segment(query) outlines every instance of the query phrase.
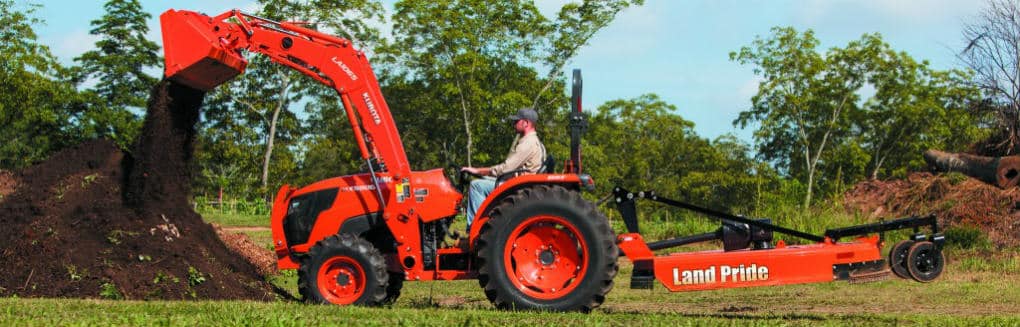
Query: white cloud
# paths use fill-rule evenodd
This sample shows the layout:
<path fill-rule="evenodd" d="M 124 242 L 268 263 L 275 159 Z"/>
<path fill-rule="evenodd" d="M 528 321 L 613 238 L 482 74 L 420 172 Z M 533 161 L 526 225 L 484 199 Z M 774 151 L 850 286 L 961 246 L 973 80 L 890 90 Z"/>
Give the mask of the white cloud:
<path fill-rule="evenodd" d="M 624 9 L 609 26 L 598 32 L 591 40 L 587 49 L 581 51 L 583 55 L 595 57 L 607 56 L 616 57 L 620 56 L 633 57 L 637 54 L 642 53 L 656 46 L 658 42 L 664 39 L 663 34 L 667 32 L 664 24 L 663 11 L 655 7 L 655 3 L 647 3 L 643 6 L 634 6 Z"/>
<path fill-rule="evenodd" d="M 558 13 L 563 6 L 569 3 L 574 2 L 579 2 L 576 0 L 536 0 L 535 5 L 541 14 L 548 18 L 555 18 Z"/>
<path fill-rule="evenodd" d="M 744 82 L 739 88 L 737 93 L 739 99 L 749 99 L 758 93 L 758 89 L 759 85 L 764 79 L 759 76 L 754 76 L 754 77 Z"/>
<path fill-rule="evenodd" d="M 798 17 L 805 23 L 812 25 L 825 22 L 834 19 L 841 20 L 860 12 L 869 12 L 875 15 L 882 16 L 893 21 L 910 22 L 919 24 L 941 22 L 975 12 L 981 7 L 978 2 L 972 1 L 948 0 L 867 0 L 845 1 L 821 0 L 806 0 L 798 6 Z"/>
<path fill-rule="evenodd" d="M 95 47 L 95 43 L 99 40 L 98 36 L 89 34 L 87 30 L 78 29 L 64 35 L 54 43 L 55 45 L 51 50 L 58 58 L 67 63 L 72 62 L 74 58 Z"/>

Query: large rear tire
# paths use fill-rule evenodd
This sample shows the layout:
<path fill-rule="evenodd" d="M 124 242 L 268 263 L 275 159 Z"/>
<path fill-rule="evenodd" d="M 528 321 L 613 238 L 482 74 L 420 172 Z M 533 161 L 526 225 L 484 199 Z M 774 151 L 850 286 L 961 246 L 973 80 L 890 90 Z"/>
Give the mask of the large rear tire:
<path fill-rule="evenodd" d="M 593 204 L 583 199 L 578 193 L 559 186 L 543 185 L 520 190 L 500 202 L 490 213 L 490 217 L 482 227 L 477 245 L 479 283 L 489 300 L 499 309 L 565 311 L 578 311 L 587 312 L 599 306 L 613 286 L 613 280 L 618 270 L 617 260 L 618 252 L 614 236 L 607 219 Z"/>
<path fill-rule="evenodd" d="M 299 281 L 298 285 L 299 291 L 306 301 L 314 303 L 345 305 L 349 304 L 371 306 L 384 304 L 387 297 L 388 275 L 385 262 L 379 251 L 366 240 L 350 234 L 333 235 L 320 241 L 308 251 L 308 257 L 302 262 L 298 272 Z"/>

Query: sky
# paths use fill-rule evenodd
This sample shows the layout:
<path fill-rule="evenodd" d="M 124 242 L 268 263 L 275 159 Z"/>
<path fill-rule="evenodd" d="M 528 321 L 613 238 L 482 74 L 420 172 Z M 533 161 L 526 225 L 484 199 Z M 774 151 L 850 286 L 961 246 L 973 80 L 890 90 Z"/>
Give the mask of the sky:
<path fill-rule="evenodd" d="M 647 0 L 643 6 L 629 8 L 619 14 L 612 24 L 595 35 L 563 72 L 566 78 L 575 67 L 582 70 L 584 85 L 584 110 L 593 110 L 606 101 L 635 98 L 646 93 L 657 93 L 663 100 L 677 107 L 677 114 L 695 123 L 695 132 L 710 139 L 730 132 L 750 144 L 753 130 L 734 127 L 732 122 L 740 112 L 748 109 L 760 79 L 752 73 L 752 66 L 744 66 L 729 60 L 729 53 L 749 44 L 758 36 L 767 37 L 773 26 L 791 26 L 800 31 L 812 28 L 821 42 L 821 49 L 842 46 L 866 33 L 878 32 L 893 49 L 907 52 L 917 60 L 928 60 L 935 69 L 961 68 L 956 55 L 965 45 L 960 31 L 965 23 L 974 21 L 985 2 L 974 0 Z M 47 23 L 35 28 L 41 42 L 51 47 L 52 52 L 69 65 L 73 58 L 92 48 L 97 38 L 89 34 L 89 22 L 103 15 L 102 1 L 49 1 L 41 1 L 42 8 L 36 14 Z M 197 11 L 212 15 L 234 8 L 251 12 L 258 7 L 251 1 L 201 0 L 153 1 L 142 0 L 142 7 L 153 16 L 149 23 L 149 37 L 160 44 L 158 14 L 170 8 Z M 567 0 L 536 0 L 536 6 L 548 17 L 552 17 Z M 387 23 L 376 22 L 385 34 L 391 30 Z M 388 10 L 392 8 L 392 0 L 384 0 Z"/>

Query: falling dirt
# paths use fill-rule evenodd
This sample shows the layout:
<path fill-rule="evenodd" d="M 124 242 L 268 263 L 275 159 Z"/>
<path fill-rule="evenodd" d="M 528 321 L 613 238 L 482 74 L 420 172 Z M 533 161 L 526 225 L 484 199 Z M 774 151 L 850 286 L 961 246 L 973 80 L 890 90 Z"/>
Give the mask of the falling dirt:
<path fill-rule="evenodd" d="M 188 204 L 191 159 L 196 122 L 204 93 L 165 81 L 153 88 L 141 135 L 128 156 L 107 140 L 93 140 L 62 150 L 44 161 L 14 174 L 17 188 L 0 202 L 0 239 L 5 240 L 0 257 L 0 296 L 153 299 L 242 299 L 269 300 L 277 297 L 254 266 L 227 248 L 210 225 L 204 223 Z"/>
<path fill-rule="evenodd" d="M 845 195 L 845 204 L 850 210 L 860 212 L 875 218 L 884 217 L 935 214 L 941 225 L 952 227 L 976 227 L 985 232 L 993 243 L 1000 246 L 1013 246 L 1020 245 L 1020 188 L 1012 188 L 1003 190 L 975 179 L 966 177 L 961 174 L 934 175 L 927 173 L 913 173 L 905 180 L 873 181 L 861 182 Z"/>

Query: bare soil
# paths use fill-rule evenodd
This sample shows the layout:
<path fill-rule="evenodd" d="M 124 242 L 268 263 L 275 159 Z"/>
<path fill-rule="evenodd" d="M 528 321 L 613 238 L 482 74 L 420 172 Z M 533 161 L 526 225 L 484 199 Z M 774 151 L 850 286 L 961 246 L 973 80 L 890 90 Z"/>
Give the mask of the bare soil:
<path fill-rule="evenodd" d="M 1000 189 L 973 178 L 951 177 L 954 175 L 933 175 L 929 173 L 913 173 L 903 180 L 875 181 L 865 181 L 858 184 L 845 195 L 845 205 L 851 210 L 863 213 L 876 218 L 881 217 L 902 216 L 934 213 L 942 226 L 966 226 L 979 228 L 986 233 L 991 241 L 1000 246 L 1020 246 L 1020 188 Z"/>
<path fill-rule="evenodd" d="M 276 298 L 272 288 L 260 275 L 256 267 L 227 248 L 210 225 L 206 224 L 187 202 L 190 192 L 190 168 L 196 122 L 204 93 L 164 80 L 153 89 L 141 135 L 128 155 L 107 140 L 94 140 L 60 151 L 45 161 L 15 173 L 13 177 L 18 185 L 0 204 L 0 239 L 5 239 L 0 255 L 0 296 L 41 297 L 121 297 L 131 299 L 241 299 L 268 300 Z"/>
<path fill-rule="evenodd" d="M 226 246 L 252 264 L 256 267 L 261 275 L 265 276 L 277 274 L 276 257 L 272 251 L 254 242 L 245 233 L 235 230 L 238 228 L 224 228 L 216 224 L 212 224 L 219 238 L 223 241 Z M 240 229 L 252 229 L 259 228 L 267 230 L 269 228 L 261 227 L 244 227 Z"/>

